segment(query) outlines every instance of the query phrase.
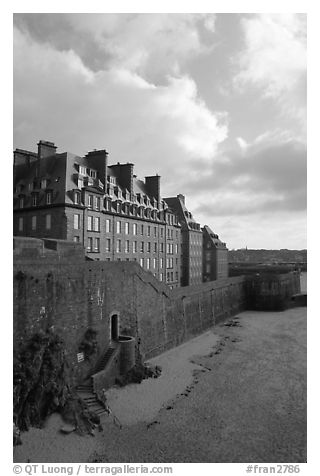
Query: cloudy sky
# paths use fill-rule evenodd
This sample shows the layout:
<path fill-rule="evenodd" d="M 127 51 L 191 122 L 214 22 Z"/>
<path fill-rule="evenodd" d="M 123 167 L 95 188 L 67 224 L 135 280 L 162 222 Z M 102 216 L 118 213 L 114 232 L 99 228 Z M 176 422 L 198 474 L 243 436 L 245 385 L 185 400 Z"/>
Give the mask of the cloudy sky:
<path fill-rule="evenodd" d="M 110 163 L 132 161 L 139 177 L 157 173 L 162 176 L 162 196 L 186 195 L 186 204 L 201 224 L 208 224 L 231 248 L 306 248 L 306 14 L 237 14 L 14 14 L 14 147 L 36 150 L 38 139 L 55 141 L 59 152 L 69 151 L 81 155 L 92 149 L 106 148 L 110 155 Z"/>

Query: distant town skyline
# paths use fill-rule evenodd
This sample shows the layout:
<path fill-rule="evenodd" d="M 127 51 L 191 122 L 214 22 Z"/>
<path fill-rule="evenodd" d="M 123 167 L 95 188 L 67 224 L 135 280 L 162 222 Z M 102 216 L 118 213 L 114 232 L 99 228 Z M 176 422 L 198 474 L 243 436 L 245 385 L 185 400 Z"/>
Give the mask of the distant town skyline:
<path fill-rule="evenodd" d="M 33 150 L 39 138 L 55 142 L 59 152 L 68 151 L 81 155 L 95 148 L 109 150 L 110 163 L 133 162 L 140 177 L 156 173 L 161 174 L 161 192 L 164 197 L 184 193 L 187 206 L 201 224 L 210 226 L 230 248 L 306 249 L 306 14 L 32 14 L 14 14 L 14 147 Z"/>

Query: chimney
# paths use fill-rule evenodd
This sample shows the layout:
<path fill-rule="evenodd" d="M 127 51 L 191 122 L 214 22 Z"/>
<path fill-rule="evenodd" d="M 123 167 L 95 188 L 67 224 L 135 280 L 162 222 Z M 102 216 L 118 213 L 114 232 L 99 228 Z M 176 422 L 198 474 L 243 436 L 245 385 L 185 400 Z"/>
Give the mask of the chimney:
<path fill-rule="evenodd" d="M 88 166 L 96 170 L 98 175 L 99 180 L 103 183 L 105 190 L 107 186 L 107 176 L 108 156 L 108 152 L 104 149 L 100 150 L 94 150 L 87 153 L 85 157 L 87 161 Z"/>
<path fill-rule="evenodd" d="M 40 140 L 38 144 L 38 157 L 39 159 L 44 158 L 50 156 L 52 156 L 56 154 L 56 150 L 57 148 L 53 142 L 46 141 Z"/>
<path fill-rule="evenodd" d="M 154 197 L 157 201 L 159 203 L 161 199 L 160 194 L 160 176 L 157 174 L 158 175 L 145 177 L 145 182 L 147 193 L 149 196 Z"/>
<path fill-rule="evenodd" d="M 134 173 L 133 175 L 134 164 L 130 163 L 122 164 L 119 162 L 116 163 L 118 164 L 112 165 L 108 168 L 112 169 L 115 173 L 117 177 L 120 186 L 127 189 L 131 195 L 131 199 L 132 199 L 133 189 L 133 183 Z"/>
<path fill-rule="evenodd" d="M 185 196 L 181 194 L 178 194 L 177 197 L 185 206 Z"/>

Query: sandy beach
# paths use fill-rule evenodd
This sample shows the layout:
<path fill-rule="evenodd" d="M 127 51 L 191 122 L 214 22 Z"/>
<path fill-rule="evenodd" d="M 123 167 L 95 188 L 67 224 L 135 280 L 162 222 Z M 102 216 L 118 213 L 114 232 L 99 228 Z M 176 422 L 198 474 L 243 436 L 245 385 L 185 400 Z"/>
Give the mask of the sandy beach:
<path fill-rule="evenodd" d="M 124 388 L 109 390 L 110 404 L 116 415 L 124 425 L 122 429 L 114 425 L 110 417 L 103 417 L 103 432 L 96 431 L 96 436 L 60 435 L 59 430 L 61 423 L 59 415 L 53 415 L 43 430 L 33 429 L 22 435 L 23 445 L 16 448 L 14 462 L 86 462 L 90 461 L 125 462 L 306 462 L 306 308 L 295 308 L 282 312 L 244 312 L 238 315 L 239 326 L 230 327 L 220 324 L 215 329 L 153 359 L 153 364 L 162 365 L 163 371 L 160 379 L 149 379 L 138 385 L 134 384 Z"/>

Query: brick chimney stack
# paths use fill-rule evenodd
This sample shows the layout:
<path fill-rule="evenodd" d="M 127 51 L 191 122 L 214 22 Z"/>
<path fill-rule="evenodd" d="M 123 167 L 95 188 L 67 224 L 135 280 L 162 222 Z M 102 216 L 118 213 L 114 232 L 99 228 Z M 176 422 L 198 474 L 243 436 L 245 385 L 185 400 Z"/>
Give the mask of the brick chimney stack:
<path fill-rule="evenodd" d="M 160 192 L 160 176 L 157 174 L 158 175 L 145 177 L 145 183 L 147 192 L 149 196 L 154 197 L 159 203 L 161 199 Z"/>
<path fill-rule="evenodd" d="M 182 194 L 178 194 L 177 197 L 185 206 L 185 196 Z"/>
<path fill-rule="evenodd" d="M 46 141 L 40 140 L 38 144 L 38 158 L 41 159 L 47 157 L 52 156 L 56 154 L 56 150 L 57 148 L 53 142 Z"/>
<path fill-rule="evenodd" d="M 87 159 L 88 166 L 93 168 L 93 169 L 97 170 L 99 180 L 103 183 L 104 188 L 106 191 L 107 183 L 107 176 L 108 156 L 108 152 L 104 149 L 96 150 L 90 151 L 86 154 L 85 158 Z"/>

